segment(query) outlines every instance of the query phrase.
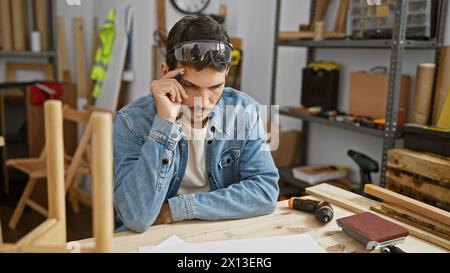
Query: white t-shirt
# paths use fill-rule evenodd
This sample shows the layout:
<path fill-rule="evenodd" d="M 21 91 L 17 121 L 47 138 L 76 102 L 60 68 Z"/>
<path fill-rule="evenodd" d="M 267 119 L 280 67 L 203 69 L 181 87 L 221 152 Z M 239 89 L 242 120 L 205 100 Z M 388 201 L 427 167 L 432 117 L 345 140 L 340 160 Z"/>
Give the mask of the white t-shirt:
<path fill-rule="evenodd" d="M 188 160 L 184 177 L 179 189 L 178 194 L 187 194 L 197 192 L 209 192 L 210 188 L 206 173 L 205 158 L 205 143 L 208 125 L 207 124 L 201 129 L 192 128 L 190 122 L 187 118 L 183 117 L 180 119 L 182 126 L 183 132 L 188 138 Z"/>

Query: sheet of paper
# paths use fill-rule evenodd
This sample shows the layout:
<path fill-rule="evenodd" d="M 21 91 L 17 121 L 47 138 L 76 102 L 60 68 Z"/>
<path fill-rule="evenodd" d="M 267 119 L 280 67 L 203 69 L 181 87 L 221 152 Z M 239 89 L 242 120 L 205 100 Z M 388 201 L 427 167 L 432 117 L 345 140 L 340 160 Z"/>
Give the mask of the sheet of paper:
<path fill-rule="evenodd" d="M 139 248 L 139 253 L 325 253 L 325 252 L 312 237 L 306 234 L 297 235 L 255 238 L 251 239 L 217 241 L 198 243 L 188 243 L 175 236 L 171 237 L 157 246 L 149 247 L 143 247 Z"/>
<path fill-rule="evenodd" d="M 175 235 L 173 235 L 167 239 L 158 245 L 156 246 L 149 246 L 139 247 L 139 253 L 157 253 L 153 251 L 156 250 L 159 248 L 161 249 L 171 247 L 185 242 L 177 236 Z"/>

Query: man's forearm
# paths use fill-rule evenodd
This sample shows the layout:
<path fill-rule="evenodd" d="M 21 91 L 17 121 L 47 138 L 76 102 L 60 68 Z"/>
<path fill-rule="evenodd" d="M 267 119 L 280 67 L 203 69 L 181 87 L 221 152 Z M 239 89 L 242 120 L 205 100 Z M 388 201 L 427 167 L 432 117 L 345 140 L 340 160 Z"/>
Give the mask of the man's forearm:
<path fill-rule="evenodd" d="M 276 207 L 278 194 L 278 173 L 272 173 L 265 175 L 259 175 L 232 185 L 226 188 L 210 192 L 201 192 L 177 196 L 169 199 L 169 203 L 173 221 L 179 221 L 196 219 L 203 220 L 215 220 L 238 219 L 257 216 L 272 213 Z"/>

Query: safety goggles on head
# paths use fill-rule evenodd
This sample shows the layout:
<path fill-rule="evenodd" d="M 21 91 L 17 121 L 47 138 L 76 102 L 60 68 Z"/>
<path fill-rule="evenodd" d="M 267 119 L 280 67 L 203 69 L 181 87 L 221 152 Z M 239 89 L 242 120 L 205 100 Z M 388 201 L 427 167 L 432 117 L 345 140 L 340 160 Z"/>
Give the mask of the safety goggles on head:
<path fill-rule="evenodd" d="M 216 63 L 219 64 L 230 64 L 232 59 L 232 52 L 233 50 L 232 45 L 217 41 L 205 40 L 200 40 L 196 41 L 191 41 L 179 44 L 176 45 L 173 49 L 176 60 L 180 62 L 195 63 L 199 63 L 203 62 L 207 55 Z"/>

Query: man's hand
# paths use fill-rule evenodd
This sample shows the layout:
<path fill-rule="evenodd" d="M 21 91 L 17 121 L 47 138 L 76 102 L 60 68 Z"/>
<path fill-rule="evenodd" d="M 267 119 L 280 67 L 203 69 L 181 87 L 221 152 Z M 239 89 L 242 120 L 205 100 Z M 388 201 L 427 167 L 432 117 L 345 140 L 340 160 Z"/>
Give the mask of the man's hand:
<path fill-rule="evenodd" d="M 166 201 L 163 205 L 157 218 L 153 224 L 154 225 L 169 224 L 173 222 L 171 216 L 170 208 L 168 203 Z"/>
<path fill-rule="evenodd" d="M 170 71 L 161 78 L 162 79 L 152 81 L 151 86 L 151 91 L 153 95 L 158 115 L 174 123 L 180 110 L 182 98 L 187 99 L 188 97 L 187 93 L 178 81 L 173 78 L 179 74 L 183 75 L 185 71 L 184 67 Z"/>

